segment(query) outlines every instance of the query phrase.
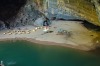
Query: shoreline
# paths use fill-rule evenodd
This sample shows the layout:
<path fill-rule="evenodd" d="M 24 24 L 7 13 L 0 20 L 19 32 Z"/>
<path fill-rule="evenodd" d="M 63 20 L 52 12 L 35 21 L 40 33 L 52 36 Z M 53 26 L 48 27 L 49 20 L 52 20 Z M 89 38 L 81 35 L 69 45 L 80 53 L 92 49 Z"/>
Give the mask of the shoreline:
<path fill-rule="evenodd" d="M 43 30 L 45 29 L 41 28 L 42 29 L 37 29 L 37 27 L 31 26 L 18 27 L 22 30 L 19 30 L 16 28 L 12 30 L 5 30 L 0 32 L 0 41 L 7 41 L 12 40 L 10 41 L 21 40 L 28 41 L 33 43 L 47 45 L 63 46 L 64 47 L 72 48 L 80 50 L 89 51 L 94 50 L 96 49 L 96 45 L 100 43 L 99 39 L 98 37 L 97 39 L 98 35 L 96 32 L 89 30 L 83 26 L 80 22 L 72 21 L 54 21 L 53 20 L 52 25 L 49 29 L 49 30 L 54 32 L 50 33 L 45 33 Z M 59 35 L 58 32 L 60 29 L 64 30 L 70 33 L 72 35 L 68 36 L 69 34 L 67 33 L 66 35 L 66 33 Z M 25 31 L 25 33 L 24 34 L 20 32 Z M 16 31 L 18 32 L 15 32 Z"/>
<path fill-rule="evenodd" d="M 4 39 L 0 39 L 0 41 L 14 41 L 12 40 L 16 41 L 19 40 L 19 41 L 23 40 L 21 41 L 29 41 L 27 42 L 35 43 L 41 45 L 46 45 L 57 46 L 61 46 L 67 48 L 75 49 L 75 50 L 88 51 L 90 51 L 96 49 L 92 47 L 88 47 L 81 45 L 83 46 L 78 45 L 78 46 L 64 43 L 59 43 L 48 41 L 44 41 L 38 40 L 31 38 L 6 38 Z"/>

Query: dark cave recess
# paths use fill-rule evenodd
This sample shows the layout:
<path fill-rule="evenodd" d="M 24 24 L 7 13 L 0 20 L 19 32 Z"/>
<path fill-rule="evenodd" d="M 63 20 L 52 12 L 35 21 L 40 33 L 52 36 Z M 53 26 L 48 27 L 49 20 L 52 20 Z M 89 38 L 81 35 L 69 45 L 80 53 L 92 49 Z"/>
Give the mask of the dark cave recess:
<path fill-rule="evenodd" d="M 0 0 L 0 20 L 5 21 L 12 17 L 16 15 L 21 7 L 25 5 L 27 0 Z"/>

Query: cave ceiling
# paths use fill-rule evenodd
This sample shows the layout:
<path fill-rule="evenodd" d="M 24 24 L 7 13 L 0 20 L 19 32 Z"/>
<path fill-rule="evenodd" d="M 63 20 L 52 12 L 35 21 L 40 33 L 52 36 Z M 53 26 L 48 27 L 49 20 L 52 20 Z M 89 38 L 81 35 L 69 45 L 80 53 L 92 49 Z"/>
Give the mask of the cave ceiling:
<path fill-rule="evenodd" d="M 59 6 L 65 9 L 67 11 L 68 7 L 71 10 L 75 12 L 73 15 L 79 16 L 78 17 L 81 17 L 81 19 L 89 21 L 91 23 L 96 25 L 99 25 L 100 26 L 100 20 L 99 20 L 100 19 L 99 17 L 100 15 L 98 15 L 98 13 L 97 13 L 97 8 L 99 7 L 97 6 L 97 8 L 95 7 L 96 5 L 92 1 L 97 1 L 99 5 L 100 4 L 100 0 L 57 0 L 58 2 L 60 2 L 61 5 Z M 45 1 L 49 1 L 49 0 L 37 0 L 37 2 L 40 2 L 38 3 L 41 8 L 42 5 L 41 4 L 43 4 L 43 1 L 45 2 Z M 36 1 L 36 0 L 35 0 Z M 53 1 L 54 1 L 54 0 Z M 40 4 L 39 3 L 40 3 Z M 100 8 L 100 7 L 99 8 Z M 70 12 L 71 13 L 71 12 Z"/>
<path fill-rule="evenodd" d="M 99 4 L 100 4 L 100 0 L 57 0 L 58 2 L 62 1 L 64 3 L 60 3 L 62 8 L 63 8 L 67 11 L 68 8 L 76 13 L 72 14 L 75 15 L 79 17 L 81 17 L 81 19 L 86 20 L 91 23 L 97 25 L 99 25 L 100 27 L 99 15 L 100 17 L 99 13 L 100 15 L 100 13 L 97 12 L 100 12 L 96 10 L 100 9 L 100 7 L 98 9 L 98 6 L 100 6 Z M 1 0 L 0 5 L 0 20 L 4 21 L 4 20 L 8 19 L 13 16 L 17 14 L 18 11 L 16 10 L 19 10 L 21 6 L 23 6 L 26 2 L 28 0 Z M 33 3 L 34 1 L 37 5 L 37 6 L 42 8 L 42 10 L 44 6 L 43 5 L 46 0 L 33 0 Z M 94 5 L 97 5 L 92 2 L 93 1 L 98 1 L 98 5 L 96 9 L 96 6 Z"/>
<path fill-rule="evenodd" d="M 75 11 L 77 15 L 83 19 L 84 19 L 96 25 L 99 25 L 100 26 L 99 16 L 96 9 L 98 9 L 94 6 L 96 6 L 92 1 L 94 0 L 69 0 L 69 3 L 68 0 L 63 0 L 65 3 L 66 4 L 66 8 L 71 8 L 71 9 Z M 97 1 L 99 2 L 100 0 Z M 97 0 L 95 0 L 95 1 L 96 1 Z M 69 7 L 69 6 L 70 6 L 71 7 Z M 74 15 L 74 14 L 73 13 L 73 15 Z"/>

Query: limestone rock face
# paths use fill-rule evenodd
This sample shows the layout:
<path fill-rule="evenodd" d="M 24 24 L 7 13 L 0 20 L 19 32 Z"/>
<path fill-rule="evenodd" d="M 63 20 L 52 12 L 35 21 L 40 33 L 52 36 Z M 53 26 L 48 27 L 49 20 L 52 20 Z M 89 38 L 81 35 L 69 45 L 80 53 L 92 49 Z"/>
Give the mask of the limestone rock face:
<path fill-rule="evenodd" d="M 96 25 L 100 26 L 100 24 L 96 11 L 96 9 L 93 3 L 91 3 L 91 0 L 46 0 L 47 2 L 43 4 L 45 4 L 44 8 L 45 6 L 45 12 L 48 12 L 47 16 L 49 13 L 49 17 L 53 16 L 58 18 L 71 19 L 78 19 L 85 20 L 95 25 Z"/>
<path fill-rule="evenodd" d="M 3 21 L 0 21 L 0 30 L 2 30 L 6 28 L 6 27 Z"/>
<path fill-rule="evenodd" d="M 92 0 L 93 4 L 94 3 L 97 13 L 99 21 L 100 23 L 100 0 Z"/>
<path fill-rule="evenodd" d="M 15 27 L 29 25 L 34 25 L 34 22 L 37 18 L 42 16 L 42 14 L 37 8 L 35 3 L 30 1 L 28 1 L 25 6 L 20 9 L 18 14 L 12 18 L 7 21 L 12 23 L 10 24 L 11 26 L 9 27 Z"/>
<path fill-rule="evenodd" d="M 27 0 L 25 4 L 26 5 L 21 6 L 16 15 L 13 16 L 6 20 L 5 20 L 1 22 L 5 22 L 4 23 L 7 28 L 12 28 L 21 26 L 30 25 L 34 25 L 34 22 L 37 18 L 42 16 L 43 14 L 39 11 L 37 6 L 36 3 L 33 2 L 33 0 Z M 20 2 L 20 4 L 21 4 L 21 3 Z M 12 12 L 12 14 L 13 14 L 13 13 Z M 1 25 L 1 24 L 0 23 L 0 25 Z"/>
<path fill-rule="evenodd" d="M 100 21 L 99 23 L 98 17 L 96 13 L 96 11 L 93 5 L 90 1 L 91 0 L 2 0 L 4 1 L 0 2 L 0 18 L 1 22 L 0 25 L 4 25 L 3 26 L 5 25 L 6 28 L 12 28 L 20 26 L 30 25 L 34 25 L 34 22 L 36 22 L 36 20 L 42 16 L 45 16 L 49 18 L 56 17 L 56 19 L 79 19 L 86 20 L 91 23 L 96 25 L 100 26 Z"/>

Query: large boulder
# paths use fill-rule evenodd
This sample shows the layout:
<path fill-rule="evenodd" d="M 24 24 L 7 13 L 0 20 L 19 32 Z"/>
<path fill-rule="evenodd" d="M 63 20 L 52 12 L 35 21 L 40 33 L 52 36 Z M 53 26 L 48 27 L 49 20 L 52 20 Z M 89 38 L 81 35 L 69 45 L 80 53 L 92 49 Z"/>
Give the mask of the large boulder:
<path fill-rule="evenodd" d="M 46 17 L 42 16 L 42 17 L 36 19 L 34 23 L 35 26 L 44 26 L 45 22 L 44 24 L 45 21 L 48 25 L 51 25 L 52 24 L 50 20 Z"/>
<path fill-rule="evenodd" d="M 38 17 L 34 23 L 35 26 L 43 26 L 44 18 L 42 17 L 39 18 Z"/>

